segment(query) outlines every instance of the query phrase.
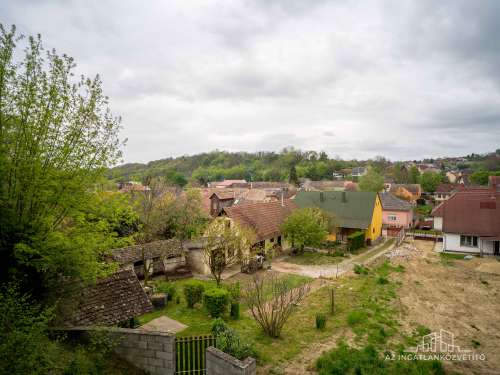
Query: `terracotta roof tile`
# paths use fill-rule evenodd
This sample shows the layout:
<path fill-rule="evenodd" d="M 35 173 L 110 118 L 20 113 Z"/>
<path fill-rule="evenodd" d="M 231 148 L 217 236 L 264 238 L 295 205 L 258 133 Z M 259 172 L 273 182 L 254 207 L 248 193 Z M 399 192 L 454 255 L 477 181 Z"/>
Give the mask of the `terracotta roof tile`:
<path fill-rule="evenodd" d="M 240 225 L 248 227 L 254 230 L 257 236 L 257 241 L 259 241 L 279 235 L 281 232 L 281 225 L 285 219 L 297 206 L 290 200 L 285 200 L 283 206 L 280 201 L 252 203 L 238 205 L 224 208 L 224 211 L 228 217 L 232 219 Z"/>

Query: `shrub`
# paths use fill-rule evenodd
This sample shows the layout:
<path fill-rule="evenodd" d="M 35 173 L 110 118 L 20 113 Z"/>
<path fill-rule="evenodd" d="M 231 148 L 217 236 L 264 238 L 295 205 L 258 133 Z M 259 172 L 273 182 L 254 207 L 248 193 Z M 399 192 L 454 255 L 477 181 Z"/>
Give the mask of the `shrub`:
<path fill-rule="evenodd" d="M 349 251 L 353 251 L 361 248 L 365 245 L 364 240 L 365 235 L 363 231 L 357 231 L 347 237 L 348 242 L 347 246 Z"/>
<path fill-rule="evenodd" d="M 186 300 L 188 308 L 193 308 L 195 304 L 201 301 L 203 293 L 205 288 L 202 282 L 195 280 L 189 280 L 184 286 L 184 293 Z"/>
<path fill-rule="evenodd" d="M 157 284 L 157 288 L 156 288 L 158 292 L 165 293 L 167 294 L 167 300 L 171 302 L 176 294 L 176 286 L 174 283 L 170 282 L 161 282 Z"/>
<path fill-rule="evenodd" d="M 326 325 L 326 315 L 321 313 L 317 313 L 319 314 L 316 314 L 316 328 L 319 329 L 324 329 Z"/>
<path fill-rule="evenodd" d="M 347 322 L 349 326 L 353 326 L 356 325 L 366 318 L 366 313 L 363 311 L 356 310 L 351 312 L 347 315 Z"/>
<path fill-rule="evenodd" d="M 354 273 L 359 274 L 365 275 L 368 274 L 369 270 L 368 268 L 362 265 L 358 264 L 357 263 L 354 267 Z"/>
<path fill-rule="evenodd" d="M 212 317 L 217 318 L 224 314 L 227 308 L 229 301 L 229 293 L 226 289 L 220 288 L 213 288 L 206 290 L 203 294 L 203 303 L 206 309 Z"/>
<path fill-rule="evenodd" d="M 230 311 L 230 316 L 235 320 L 239 319 L 240 315 L 240 307 L 239 302 L 231 302 Z"/>
<path fill-rule="evenodd" d="M 389 282 L 389 280 L 385 277 L 381 276 L 377 279 L 377 283 L 382 285 L 384 284 L 388 284 Z"/>
<path fill-rule="evenodd" d="M 226 323 L 220 318 L 214 320 L 212 327 L 212 333 L 216 339 L 216 345 L 218 349 L 238 359 L 242 360 L 248 357 L 256 357 L 256 353 L 251 342 L 248 342 L 241 339 L 235 331 L 225 324 Z"/>
<path fill-rule="evenodd" d="M 231 300 L 232 301 L 239 301 L 241 297 L 241 291 L 240 284 L 239 282 L 235 282 L 237 283 L 230 284 L 226 286 L 227 291 L 228 290 Z"/>
<path fill-rule="evenodd" d="M 325 353 L 316 361 L 316 368 L 320 375 L 341 374 L 354 374 L 393 375 L 404 374 L 417 375 L 421 374 L 438 375 L 444 375 L 445 373 L 442 364 L 438 361 L 414 360 L 410 361 L 400 360 L 386 360 L 371 344 L 360 349 L 351 348 L 344 343 L 341 343 L 336 349 Z"/>

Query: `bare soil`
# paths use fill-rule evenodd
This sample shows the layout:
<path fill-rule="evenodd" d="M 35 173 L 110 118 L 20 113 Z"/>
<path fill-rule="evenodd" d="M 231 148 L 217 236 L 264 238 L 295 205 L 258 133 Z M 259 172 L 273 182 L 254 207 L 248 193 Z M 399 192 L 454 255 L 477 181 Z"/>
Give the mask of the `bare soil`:
<path fill-rule="evenodd" d="M 500 336 L 500 262 L 493 258 L 475 258 L 471 260 L 442 260 L 440 254 L 434 251 L 434 242 L 417 240 L 405 245 L 409 247 L 415 246 L 416 252 L 410 256 L 394 256 L 389 261 L 405 266 L 405 272 L 393 274 L 392 279 L 401 283 L 398 293 L 398 298 L 395 303 L 399 304 L 400 315 L 398 319 L 401 324 L 402 331 L 409 335 L 419 324 L 435 332 L 442 328 L 455 334 L 455 345 L 486 356 L 486 361 L 443 362 L 446 370 L 463 374 L 500 374 L 500 354 L 499 350 Z M 314 373 L 313 364 L 323 351 L 334 348 L 339 337 L 345 337 L 349 340 L 350 333 L 347 328 L 323 342 L 315 343 L 292 360 L 284 370 L 284 374 L 299 374 Z M 382 261 L 385 256 L 376 260 Z"/>
<path fill-rule="evenodd" d="M 445 362 L 446 369 L 466 374 L 500 374 L 500 355 L 499 351 L 500 335 L 500 262 L 493 258 L 475 258 L 471 260 L 454 260 L 444 263 L 440 260 L 440 254 L 433 251 L 434 243 L 429 241 L 415 241 L 416 248 L 423 250 L 422 256 L 414 258 L 403 264 L 406 268 L 406 272 L 397 275 L 397 279 L 403 283 L 398 293 L 402 306 L 402 323 L 408 328 L 415 323 L 425 326 L 432 331 L 447 330 L 455 334 L 455 344 L 464 349 L 472 350 L 476 353 L 485 353 L 486 361 Z"/>

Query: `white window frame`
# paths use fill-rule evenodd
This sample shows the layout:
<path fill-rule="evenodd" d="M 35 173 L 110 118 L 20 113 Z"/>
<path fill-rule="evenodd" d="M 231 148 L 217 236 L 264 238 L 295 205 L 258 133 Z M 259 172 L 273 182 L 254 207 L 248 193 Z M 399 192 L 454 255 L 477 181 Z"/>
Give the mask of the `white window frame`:
<path fill-rule="evenodd" d="M 479 243 L 479 240 L 477 236 L 467 235 L 460 235 L 460 246 L 465 247 L 477 248 Z"/>
<path fill-rule="evenodd" d="M 393 214 L 389 214 L 391 215 L 388 215 L 388 220 L 391 221 L 397 221 L 397 216 Z"/>

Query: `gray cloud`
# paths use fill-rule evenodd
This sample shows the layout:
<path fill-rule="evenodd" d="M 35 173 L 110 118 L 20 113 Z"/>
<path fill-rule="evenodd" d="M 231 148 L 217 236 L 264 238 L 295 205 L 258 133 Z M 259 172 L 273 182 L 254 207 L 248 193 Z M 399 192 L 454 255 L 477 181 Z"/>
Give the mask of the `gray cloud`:
<path fill-rule="evenodd" d="M 466 154 L 497 149 L 500 136 L 500 50 L 498 46 L 500 2 L 458 0 L 372 1 L 282 0 L 171 2 L 151 1 L 144 5 L 116 0 L 79 2 L 75 1 L 40 0 L 0 3 L 0 22 L 17 24 L 20 31 L 27 34 L 41 33 L 46 46 L 76 57 L 78 72 L 90 75 L 100 73 L 114 112 L 123 116 L 123 136 L 129 139 L 125 154 L 126 161 L 143 161 L 218 149 L 251 151 L 280 149 L 289 145 L 306 149 L 325 150 L 332 156 L 361 159 L 381 154 L 393 159 Z"/>

